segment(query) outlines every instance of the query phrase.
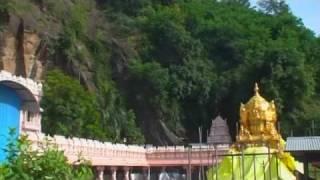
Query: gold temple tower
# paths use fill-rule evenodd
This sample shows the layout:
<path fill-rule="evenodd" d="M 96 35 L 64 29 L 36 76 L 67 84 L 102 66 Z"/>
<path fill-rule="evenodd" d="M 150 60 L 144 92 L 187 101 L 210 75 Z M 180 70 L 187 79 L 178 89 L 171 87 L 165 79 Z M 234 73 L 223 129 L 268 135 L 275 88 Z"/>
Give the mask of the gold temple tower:
<path fill-rule="evenodd" d="M 276 126 L 277 122 L 276 109 L 274 101 L 269 102 L 260 95 L 258 85 L 256 84 L 254 89 L 255 93 L 253 97 L 245 104 L 241 104 L 240 109 L 240 122 L 239 133 L 237 134 L 236 141 L 231 147 L 228 153 L 231 156 L 225 156 L 220 163 L 215 166 L 212 166 L 207 172 L 207 176 L 208 180 L 221 180 L 219 179 L 227 180 L 250 179 L 263 180 L 267 179 L 274 180 L 297 180 L 293 171 L 301 171 L 301 163 L 297 162 L 288 152 L 283 152 L 285 142 L 277 130 Z"/>
<path fill-rule="evenodd" d="M 241 103 L 240 110 L 240 126 L 239 133 L 236 138 L 236 144 L 243 144 L 249 146 L 268 146 L 272 148 L 278 149 L 282 147 L 280 147 L 281 141 L 283 141 L 281 136 L 278 132 L 276 128 L 277 120 L 276 109 L 274 101 L 269 102 L 264 99 L 259 93 L 259 88 L 256 82 L 254 89 L 255 93 L 253 97 L 245 104 Z"/>

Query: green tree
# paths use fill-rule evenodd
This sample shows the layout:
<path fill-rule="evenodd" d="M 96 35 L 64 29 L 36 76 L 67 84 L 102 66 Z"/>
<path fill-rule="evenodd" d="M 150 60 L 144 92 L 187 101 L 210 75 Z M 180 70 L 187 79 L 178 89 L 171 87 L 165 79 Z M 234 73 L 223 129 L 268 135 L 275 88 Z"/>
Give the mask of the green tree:
<path fill-rule="evenodd" d="M 284 0 L 259 0 L 258 3 L 257 3 L 260 8 L 267 13 L 272 14 L 277 14 L 286 11 L 288 11 L 289 7 L 288 6 Z"/>
<path fill-rule="evenodd" d="M 248 7 L 250 6 L 250 1 L 248 0 L 222 0 L 219 2 L 232 3 L 238 3 L 236 4 L 242 5 Z"/>
<path fill-rule="evenodd" d="M 288 134 L 289 126 L 304 121 L 302 103 L 313 96 L 315 84 L 314 77 L 314 68 L 305 63 L 310 59 L 309 54 L 312 50 L 314 38 L 303 26 L 300 20 L 293 16 L 284 2 L 265 2 L 264 6 L 265 10 L 261 12 L 239 4 L 234 1 L 223 2 L 205 1 L 191 1 L 159 8 L 142 18 L 144 22 L 141 28 L 146 35 L 143 41 L 144 46 L 140 52 L 142 56 L 143 62 L 156 62 L 168 70 L 169 81 L 171 85 L 161 88 L 161 94 L 167 94 L 168 102 L 178 97 L 177 106 L 181 113 L 175 113 L 179 122 L 183 122 L 189 137 L 196 137 L 196 133 L 191 130 L 196 126 L 209 125 L 209 119 L 219 113 L 228 118 L 232 129 L 239 117 L 238 110 L 240 102 L 246 101 L 252 94 L 252 87 L 255 82 L 260 82 L 265 96 L 276 100 L 279 111 L 279 115 L 285 128 L 284 133 Z M 164 105 L 162 100 L 155 104 L 155 109 L 159 109 Z M 169 115 L 163 118 L 170 119 Z"/>
<path fill-rule="evenodd" d="M 62 133 L 68 135 L 78 135 L 120 142 L 125 138 L 130 142 L 144 142 L 142 131 L 148 143 L 163 144 L 182 143 L 182 137 L 187 141 L 197 141 L 198 132 L 193 127 L 202 126 L 209 128 L 211 118 L 219 114 L 227 118 L 232 133 L 236 132 L 235 125 L 239 118 L 239 104 L 251 98 L 253 82 L 260 82 L 262 94 L 269 100 L 275 99 L 283 134 L 288 135 L 291 130 L 302 135 L 308 131 L 303 131 L 301 124 L 312 125 L 311 121 L 319 122 L 318 113 L 311 113 L 318 107 L 320 90 L 319 37 L 305 27 L 300 19 L 294 16 L 285 2 L 281 0 L 260 0 L 258 10 L 249 6 L 248 0 L 223 0 L 219 1 L 199 0 L 140 0 L 136 1 L 114 0 L 49 0 L 40 2 L 46 11 L 29 11 L 42 13 L 46 23 L 51 23 L 51 27 L 58 27 L 58 32 L 53 33 L 49 32 L 49 52 L 48 63 L 79 79 L 80 83 L 73 80 L 70 86 L 64 84 L 67 80 L 62 79 L 58 81 L 51 79 L 52 86 L 68 89 L 68 93 L 63 90 L 51 90 L 45 84 L 44 111 L 45 129 L 49 131 L 49 121 L 56 130 L 49 133 Z M 16 14 L 21 18 L 27 7 L 38 8 L 31 3 L 40 1 L 29 0 L 18 4 L 10 4 L 0 3 L 0 10 Z M 76 94 L 80 94 L 84 102 L 75 98 Z M 46 97 L 49 91 L 50 102 Z M 92 93 L 86 92 L 87 87 Z M 95 118 L 90 119 L 87 114 Z"/>
<path fill-rule="evenodd" d="M 11 180 L 21 179 L 28 180 L 35 180 L 56 179 L 67 180 L 76 179 L 83 180 L 92 179 L 94 174 L 90 168 L 88 162 L 84 160 L 80 160 L 74 164 L 68 164 L 68 160 L 64 155 L 62 151 L 57 150 L 54 145 L 50 145 L 50 142 L 44 142 L 43 146 L 38 150 L 32 150 L 31 143 L 32 142 L 28 141 L 26 136 L 22 136 L 18 139 L 15 138 L 15 136 L 11 136 L 8 145 L 6 149 L 7 153 L 7 161 L 1 165 L 0 170 L 0 179 Z M 14 130 L 12 134 L 15 135 Z"/>
<path fill-rule="evenodd" d="M 46 79 L 44 86 L 44 95 L 42 101 L 42 106 L 44 110 L 43 115 L 43 131 L 50 134 L 58 134 L 70 136 L 74 136 L 99 139 L 103 140 L 107 138 L 107 133 L 100 125 L 101 121 L 100 114 L 97 108 L 97 103 L 94 95 L 84 89 L 79 83 L 79 82 L 64 74 L 60 70 L 55 70 L 47 72 Z"/>

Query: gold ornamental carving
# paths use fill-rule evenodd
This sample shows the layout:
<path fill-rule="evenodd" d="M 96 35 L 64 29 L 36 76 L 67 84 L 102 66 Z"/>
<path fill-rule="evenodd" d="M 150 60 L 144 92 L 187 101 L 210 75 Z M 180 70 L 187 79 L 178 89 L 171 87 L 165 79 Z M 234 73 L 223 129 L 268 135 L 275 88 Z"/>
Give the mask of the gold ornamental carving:
<path fill-rule="evenodd" d="M 256 82 L 254 90 L 255 94 L 245 105 L 241 103 L 240 110 L 240 124 L 239 133 L 236 139 L 238 144 L 243 144 L 256 146 L 267 145 L 274 148 L 279 148 L 279 145 L 282 139 L 276 128 L 277 120 L 276 109 L 274 101 L 269 102 L 264 99 L 259 93 L 259 88 Z"/>

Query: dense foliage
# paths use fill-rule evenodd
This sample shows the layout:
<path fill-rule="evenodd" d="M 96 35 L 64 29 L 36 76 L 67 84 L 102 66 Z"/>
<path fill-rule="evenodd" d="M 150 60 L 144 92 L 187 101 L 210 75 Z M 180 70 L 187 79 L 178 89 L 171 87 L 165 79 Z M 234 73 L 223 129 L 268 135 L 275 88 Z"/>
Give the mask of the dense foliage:
<path fill-rule="evenodd" d="M 67 163 L 67 159 L 64 155 L 62 151 L 57 150 L 56 148 L 51 145 L 49 141 L 39 150 L 32 150 L 32 146 L 25 136 L 20 137 L 18 140 L 12 135 L 8 142 L 9 142 L 6 149 L 7 155 L 7 159 L 5 163 L 0 165 L 0 180 L 15 180 L 19 179 L 28 180 L 43 180 L 52 179 L 71 180 L 75 179 L 84 180 L 93 179 L 93 173 L 88 164 L 85 160 L 79 160 L 74 166 Z"/>
<path fill-rule="evenodd" d="M 68 136 L 81 137 L 104 140 L 111 139 L 115 140 L 116 138 L 111 135 L 112 129 L 107 127 L 106 123 L 101 116 L 96 98 L 93 93 L 91 93 L 84 89 L 79 82 L 65 75 L 60 70 L 52 70 L 47 73 L 44 86 L 44 96 L 42 100 L 42 104 L 44 109 L 43 116 L 44 125 L 43 128 L 50 134 L 60 134 Z M 143 138 L 137 129 L 134 123 L 134 114 L 131 112 L 121 112 L 121 108 L 118 112 L 123 114 L 118 114 L 114 111 L 114 118 L 120 117 L 116 123 L 125 123 L 118 127 L 123 127 L 123 129 L 118 128 L 113 131 L 119 131 L 127 138 L 128 142 L 132 142 L 143 143 Z M 126 119 L 120 119 L 122 115 Z"/>
<path fill-rule="evenodd" d="M 47 130 L 46 132 L 52 135 L 57 134 L 67 135 L 71 136 L 80 137 L 89 137 L 94 138 L 104 139 L 106 135 L 100 125 L 100 119 L 99 112 L 97 109 L 97 104 L 95 98 L 91 93 L 86 91 L 80 84 L 80 83 L 65 75 L 61 71 L 55 70 L 47 73 L 47 77 L 43 88 L 45 95 L 42 101 L 43 106 L 44 110 L 43 115 L 43 121 L 48 122 L 45 123 L 43 128 Z"/>
<path fill-rule="evenodd" d="M 254 82 L 258 82 L 261 87 L 261 94 L 269 100 L 274 99 L 277 105 L 282 134 L 288 135 L 292 132 L 297 135 L 310 134 L 312 125 L 317 128 L 320 124 L 320 114 L 316 112 L 320 105 L 319 93 L 320 89 L 320 38 L 304 26 L 300 19 L 294 16 L 284 1 L 262 0 L 258 9 L 250 6 L 248 0 L 155 0 L 151 1 L 143 0 L 132 1 L 120 0 L 51 0 L 45 1 L 27 0 L 32 4 L 41 7 L 46 21 L 38 21 L 48 23 L 53 27 L 60 27 L 55 31 L 51 27 L 45 37 L 49 46 L 48 69 L 59 68 L 73 78 L 62 75 L 61 71 L 47 72 L 43 99 L 44 117 L 44 131 L 51 133 L 57 133 L 121 141 L 125 138 L 130 142 L 144 143 L 144 136 L 147 143 L 168 144 L 196 141 L 198 135 L 195 127 L 202 126 L 208 130 L 212 119 L 219 114 L 228 119 L 231 132 L 235 133 L 235 124 L 240 116 L 238 111 L 240 102 L 246 102 L 251 95 Z M 42 32 L 37 26 L 36 30 Z"/>

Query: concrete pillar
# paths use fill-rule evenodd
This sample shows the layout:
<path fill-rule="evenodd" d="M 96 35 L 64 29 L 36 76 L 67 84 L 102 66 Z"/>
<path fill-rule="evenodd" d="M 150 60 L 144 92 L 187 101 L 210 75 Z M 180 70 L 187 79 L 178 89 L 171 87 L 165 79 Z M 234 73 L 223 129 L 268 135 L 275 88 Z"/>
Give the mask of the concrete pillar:
<path fill-rule="evenodd" d="M 161 173 L 164 173 L 166 172 L 166 167 L 161 167 L 161 170 L 159 174 L 158 173 L 158 178 L 159 180 L 163 178 L 161 175 Z M 162 174 L 164 175 L 166 174 Z"/>
<path fill-rule="evenodd" d="M 143 175 L 143 179 L 146 180 L 150 180 L 150 167 L 143 167 L 142 171 Z"/>
<path fill-rule="evenodd" d="M 186 173 L 187 180 L 192 180 L 192 169 L 191 165 L 187 166 L 182 167 L 185 169 Z"/>
<path fill-rule="evenodd" d="M 96 179 L 99 180 L 104 180 L 104 169 L 106 169 L 102 166 L 98 166 L 97 168 L 96 166 L 97 175 Z"/>
<path fill-rule="evenodd" d="M 123 168 L 124 172 L 124 180 L 130 180 L 130 168 L 129 167 L 125 167 Z"/>
<path fill-rule="evenodd" d="M 305 158 L 303 163 L 304 167 L 304 178 L 302 179 L 307 180 L 309 179 L 309 173 L 308 160 L 306 159 Z"/>
<path fill-rule="evenodd" d="M 110 168 L 111 172 L 111 179 L 113 180 L 117 180 L 117 167 L 112 167 Z"/>

